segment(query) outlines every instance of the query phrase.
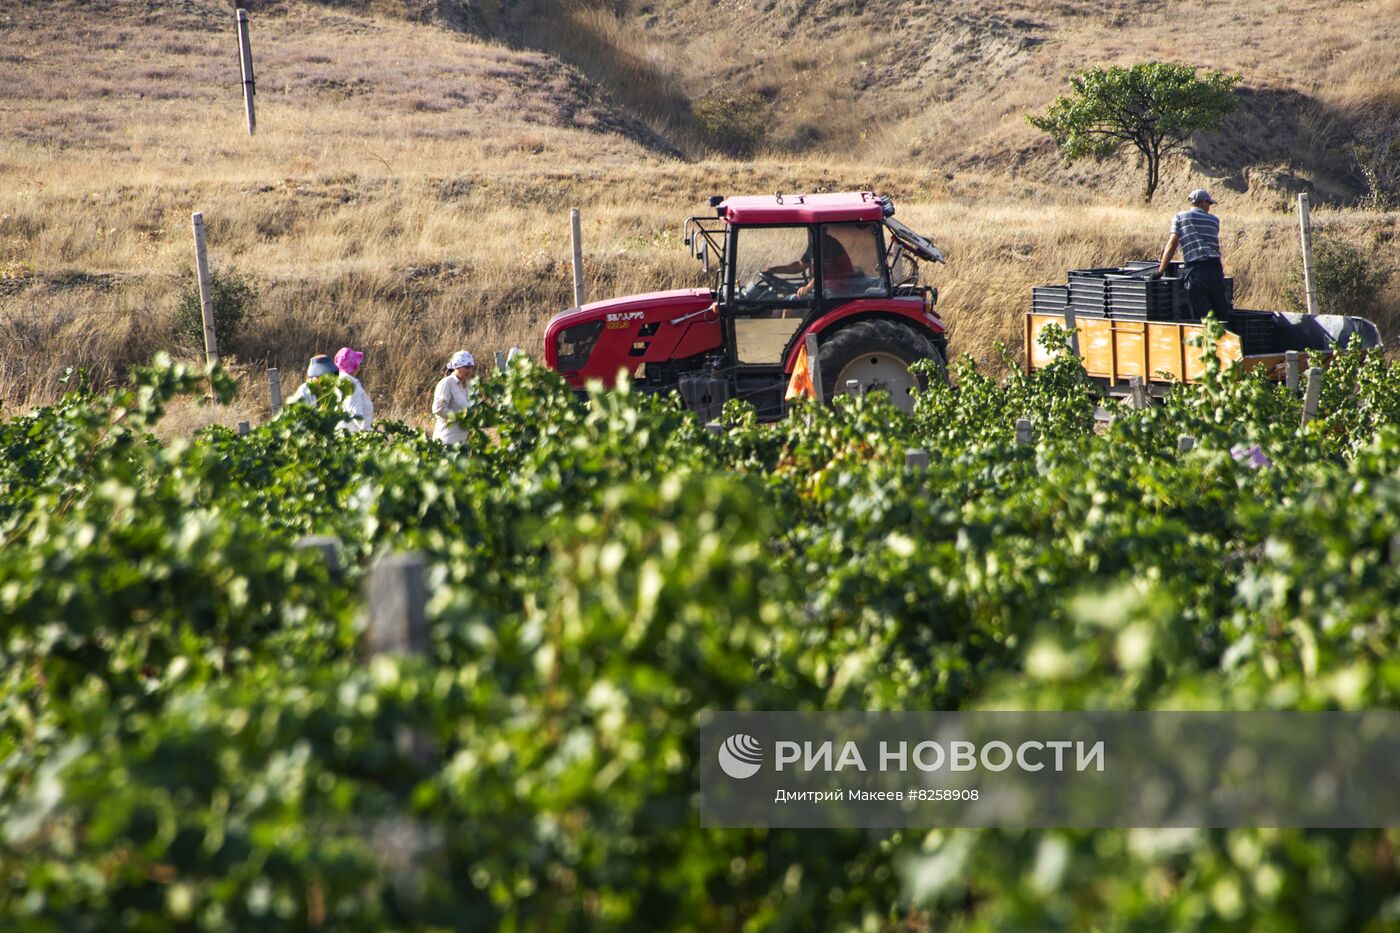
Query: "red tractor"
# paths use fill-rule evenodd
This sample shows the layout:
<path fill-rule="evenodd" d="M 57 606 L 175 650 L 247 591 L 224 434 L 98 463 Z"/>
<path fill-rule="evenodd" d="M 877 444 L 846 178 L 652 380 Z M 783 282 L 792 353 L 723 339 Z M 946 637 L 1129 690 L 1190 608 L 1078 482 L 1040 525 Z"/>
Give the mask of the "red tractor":
<path fill-rule="evenodd" d="M 684 289 L 593 302 L 563 312 L 550 321 L 545 336 L 545 360 L 578 390 L 595 377 L 611 385 L 623 371 L 646 391 L 678 390 L 686 405 L 712 419 L 730 397 L 749 400 L 763 419 L 779 419 L 786 411 L 785 391 L 807 335 L 817 337 L 823 397 L 829 399 L 855 381 L 863 390 L 884 389 L 906 411 L 912 407 L 911 389 L 923 378 L 909 371 L 910 363 L 930 357 L 942 365 L 947 358 L 945 327 L 936 311 L 937 288 L 918 284 L 919 261 L 941 262 L 944 258 L 934 244 L 894 219 L 893 202 L 870 192 L 710 198 L 716 217 L 691 217 L 684 226 L 684 242 L 714 281 L 710 289 Z"/>

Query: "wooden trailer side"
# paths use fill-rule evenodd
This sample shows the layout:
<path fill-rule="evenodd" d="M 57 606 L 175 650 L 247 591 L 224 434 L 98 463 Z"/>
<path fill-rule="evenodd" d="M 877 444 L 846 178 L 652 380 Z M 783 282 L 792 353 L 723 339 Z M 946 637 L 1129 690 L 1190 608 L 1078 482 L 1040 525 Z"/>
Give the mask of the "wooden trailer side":
<path fill-rule="evenodd" d="M 1191 338 L 1204 330 L 1203 324 L 1108 319 L 1079 317 L 1076 321 L 1081 358 L 1088 376 L 1117 384 L 1133 376 L 1143 377 L 1149 382 L 1168 384 L 1175 381 L 1197 382 L 1205 375 L 1198 348 L 1191 344 Z M 1064 327 L 1064 315 L 1031 312 L 1025 316 L 1026 366 L 1032 371 L 1048 366 L 1053 356 L 1037 343 L 1041 332 L 1048 323 Z M 1227 331 L 1217 344 L 1217 351 L 1222 363 L 1244 362 L 1250 366 L 1265 362 L 1266 358 L 1243 358 L 1239 336 Z M 1274 360 L 1267 357 L 1272 372 Z"/>

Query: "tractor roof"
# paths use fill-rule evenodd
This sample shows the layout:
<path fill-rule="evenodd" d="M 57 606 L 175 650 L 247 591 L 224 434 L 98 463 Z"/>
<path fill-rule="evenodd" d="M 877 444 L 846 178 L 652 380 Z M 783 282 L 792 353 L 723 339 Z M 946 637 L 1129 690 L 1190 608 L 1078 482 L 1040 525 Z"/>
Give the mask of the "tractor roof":
<path fill-rule="evenodd" d="M 884 216 L 884 207 L 872 192 L 858 192 L 814 194 L 783 194 L 772 196 L 753 196 L 729 197 L 718 206 L 722 217 L 731 224 L 799 224 L 837 222 L 880 221 Z"/>

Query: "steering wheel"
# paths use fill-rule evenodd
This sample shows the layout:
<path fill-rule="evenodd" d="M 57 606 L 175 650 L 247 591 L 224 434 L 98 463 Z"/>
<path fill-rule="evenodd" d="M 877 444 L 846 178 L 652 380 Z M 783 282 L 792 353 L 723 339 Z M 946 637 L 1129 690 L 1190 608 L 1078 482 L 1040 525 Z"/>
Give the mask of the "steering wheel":
<path fill-rule="evenodd" d="M 789 281 L 767 270 L 761 270 L 758 274 L 759 281 L 770 289 L 775 295 L 790 296 L 796 292 L 797 288 Z"/>

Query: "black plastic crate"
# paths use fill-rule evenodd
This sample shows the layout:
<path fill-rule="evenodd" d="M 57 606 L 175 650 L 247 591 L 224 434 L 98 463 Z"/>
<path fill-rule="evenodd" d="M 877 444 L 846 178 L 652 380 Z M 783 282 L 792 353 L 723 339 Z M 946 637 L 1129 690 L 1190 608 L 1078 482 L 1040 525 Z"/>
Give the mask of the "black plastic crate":
<path fill-rule="evenodd" d="M 1160 261 L 1153 260 L 1149 261 L 1129 261 L 1121 269 L 1125 272 L 1136 273 L 1156 270 L 1160 265 Z M 1183 264 L 1177 260 L 1168 264 L 1164 277 L 1180 277 L 1183 269 Z"/>
<path fill-rule="evenodd" d="M 1068 286 L 1040 286 L 1032 288 L 1032 311 L 1039 313 L 1045 313 L 1062 314 L 1066 309 L 1069 298 L 1069 291 Z"/>
<path fill-rule="evenodd" d="M 1106 309 L 1100 308 L 1091 308 L 1086 310 L 1074 309 L 1076 318 L 1104 318 L 1108 317 Z"/>
<path fill-rule="evenodd" d="M 1228 330 L 1240 337 L 1242 353 L 1247 356 L 1270 354 L 1278 352 L 1278 342 L 1274 315 L 1269 312 L 1235 311 L 1224 315 L 1223 322 Z"/>

